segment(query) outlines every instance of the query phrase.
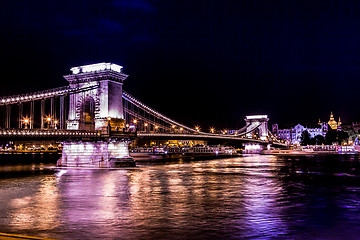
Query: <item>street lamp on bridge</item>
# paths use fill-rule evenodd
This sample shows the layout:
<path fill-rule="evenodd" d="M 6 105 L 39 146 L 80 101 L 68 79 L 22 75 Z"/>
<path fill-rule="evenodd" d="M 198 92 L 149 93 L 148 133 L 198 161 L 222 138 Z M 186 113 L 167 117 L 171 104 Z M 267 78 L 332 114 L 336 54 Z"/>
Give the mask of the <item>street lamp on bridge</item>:
<path fill-rule="evenodd" d="M 51 117 L 46 117 L 46 121 L 47 123 L 49 129 L 50 127 L 52 118 L 51 120 Z"/>
<path fill-rule="evenodd" d="M 108 125 L 108 134 L 112 133 L 111 132 L 111 117 L 107 117 Z"/>
<path fill-rule="evenodd" d="M 29 124 L 30 124 L 30 119 L 29 118 L 26 118 L 22 119 L 22 121 L 24 125 L 25 129 L 27 129 Z"/>

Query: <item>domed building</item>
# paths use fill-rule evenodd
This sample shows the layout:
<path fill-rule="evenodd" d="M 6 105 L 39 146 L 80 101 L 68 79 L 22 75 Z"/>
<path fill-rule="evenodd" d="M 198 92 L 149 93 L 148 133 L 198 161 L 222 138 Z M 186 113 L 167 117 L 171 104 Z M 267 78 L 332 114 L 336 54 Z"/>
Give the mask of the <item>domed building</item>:
<path fill-rule="evenodd" d="M 341 121 L 339 116 L 339 120 L 337 123 L 335 120 L 332 111 L 330 115 L 330 120 L 328 122 L 328 126 L 329 124 L 330 128 L 335 130 L 339 128 L 341 125 Z"/>

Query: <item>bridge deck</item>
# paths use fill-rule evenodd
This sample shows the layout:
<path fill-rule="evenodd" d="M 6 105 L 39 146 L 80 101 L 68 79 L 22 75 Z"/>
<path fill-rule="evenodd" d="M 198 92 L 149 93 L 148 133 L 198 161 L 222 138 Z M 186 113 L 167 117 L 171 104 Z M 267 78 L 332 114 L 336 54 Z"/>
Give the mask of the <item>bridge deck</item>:
<path fill-rule="evenodd" d="M 162 139 L 160 138 L 179 139 L 200 139 L 204 140 L 208 139 L 232 140 L 246 142 L 251 142 L 263 144 L 270 144 L 268 143 L 275 144 L 281 146 L 286 146 L 285 144 L 274 142 L 266 141 L 258 139 L 248 138 L 244 136 L 227 135 L 215 134 L 190 134 L 168 133 L 156 133 L 138 132 L 137 135 L 138 138 L 157 138 Z"/>

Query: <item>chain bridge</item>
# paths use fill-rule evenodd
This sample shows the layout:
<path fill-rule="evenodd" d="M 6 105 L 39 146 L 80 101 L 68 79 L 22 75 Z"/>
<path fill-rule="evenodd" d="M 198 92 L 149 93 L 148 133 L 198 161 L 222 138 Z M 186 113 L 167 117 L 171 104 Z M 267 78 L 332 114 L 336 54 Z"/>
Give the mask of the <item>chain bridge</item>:
<path fill-rule="evenodd" d="M 70 68 L 71 74 L 63 76 L 70 85 L 62 87 L 30 93 L 8 96 L 0 98 L 0 112 L 1 118 L 0 127 L 0 140 L 25 140 L 57 139 L 65 141 L 64 149 L 67 142 L 99 142 L 126 143 L 135 139 L 198 139 L 207 140 L 211 139 L 241 141 L 247 144 L 260 144 L 264 145 L 271 144 L 279 146 L 285 146 L 272 135 L 267 126 L 268 119 L 267 115 L 246 116 L 244 127 L 233 132 L 232 134 L 211 132 L 205 132 L 196 127 L 190 127 L 170 118 L 148 106 L 130 94 L 123 90 L 123 84 L 128 76 L 123 71 L 123 67 L 112 63 L 100 63 Z M 69 147 L 74 147 L 68 143 Z"/>

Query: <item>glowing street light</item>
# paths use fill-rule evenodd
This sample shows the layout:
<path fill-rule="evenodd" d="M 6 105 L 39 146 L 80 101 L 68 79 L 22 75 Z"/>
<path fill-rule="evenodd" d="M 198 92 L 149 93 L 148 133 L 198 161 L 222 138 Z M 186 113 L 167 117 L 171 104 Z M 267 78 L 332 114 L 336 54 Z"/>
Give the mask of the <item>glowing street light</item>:
<path fill-rule="evenodd" d="M 195 126 L 195 129 L 198 133 L 200 131 L 200 127 L 199 126 Z"/>
<path fill-rule="evenodd" d="M 148 125 L 148 123 L 144 123 L 144 126 L 147 127 Z"/>
<path fill-rule="evenodd" d="M 51 120 L 52 120 L 51 117 L 46 117 L 46 119 L 45 119 L 47 123 L 48 127 L 49 128 L 50 128 Z"/>
<path fill-rule="evenodd" d="M 56 120 L 55 119 L 54 124 L 55 129 L 57 129 L 58 121 Z"/>
<path fill-rule="evenodd" d="M 212 133 L 216 132 L 215 131 L 215 130 L 212 126 L 210 129 L 211 134 Z"/>
<path fill-rule="evenodd" d="M 137 124 L 137 120 L 135 118 L 133 121 L 134 124 Z"/>
<path fill-rule="evenodd" d="M 30 123 L 30 119 L 29 118 L 25 118 L 22 120 L 25 126 L 25 129 L 27 129 L 27 128 Z"/>

